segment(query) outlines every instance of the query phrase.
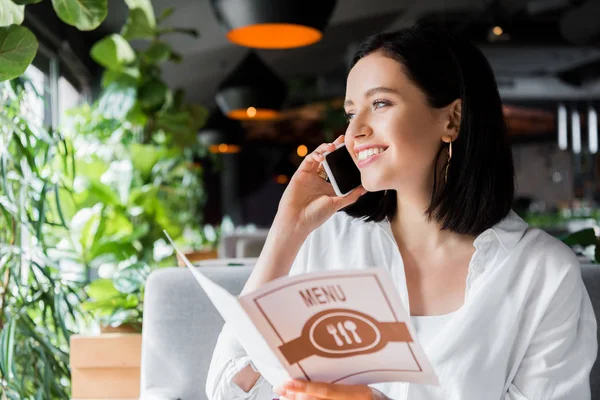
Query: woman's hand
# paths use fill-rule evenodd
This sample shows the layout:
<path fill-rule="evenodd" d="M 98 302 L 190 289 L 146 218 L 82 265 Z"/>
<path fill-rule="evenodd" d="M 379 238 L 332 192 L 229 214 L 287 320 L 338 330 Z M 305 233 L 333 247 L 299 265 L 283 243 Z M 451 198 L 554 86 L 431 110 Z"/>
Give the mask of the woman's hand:
<path fill-rule="evenodd" d="M 283 385 L 274 389 L 275 392 L 288 400 L 384 400 L 389 399 L 377 390 L 365 385 L 351 385 L 333 384 L 314 382 L 307 382 L 299 380 L 293 380 Z"/>
<path fill-rule="evenodd" d="M 345 197 L 337 197 L 330 183 L 321 178 L 318 173 L 322 168 L 321 163 L 324 159 L 321 153 L 333 151 L 338 144 L 342 143 L 344 139 L 343 134 L 333 143 L 323 144 L 305 158 L 292 178 L 280 201 L 277 218 L 282 219 L 308 234 L 321 225 L 336 212 L 345 207 L 354 203 L 366 190 L 361 186 L 355 189 L 352 193 Z"/>

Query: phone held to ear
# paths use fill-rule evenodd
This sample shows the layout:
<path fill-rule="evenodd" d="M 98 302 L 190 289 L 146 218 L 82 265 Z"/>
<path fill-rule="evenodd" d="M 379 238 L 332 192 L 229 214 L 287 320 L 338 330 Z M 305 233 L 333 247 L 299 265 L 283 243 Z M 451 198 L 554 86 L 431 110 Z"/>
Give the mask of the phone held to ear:
<path fill-rule="evenodd" d="M 351 193 L 354 189 L 361 185 L 361 178 L 360 171 L 355 164 L 344 143 L 337 146 L 334 151 L 323 154 L 324 158 L 322 164 L 325 170 L 337 196 L 344 197 Z"/>

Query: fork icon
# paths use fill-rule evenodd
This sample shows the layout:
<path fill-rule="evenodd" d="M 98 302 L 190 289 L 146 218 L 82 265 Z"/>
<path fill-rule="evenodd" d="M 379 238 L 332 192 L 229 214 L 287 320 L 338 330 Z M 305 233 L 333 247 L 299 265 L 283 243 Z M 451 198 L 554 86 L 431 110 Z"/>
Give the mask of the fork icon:
<path fill-rule="evenodd" d="M 326 327 L 329 334 L 333 336 L 338 347 L 339 345 L 339 347 L 343 346 L 343 343 L 341 339 L 339 338 L 337 330 L 333 324 L 328 324 Z"/>

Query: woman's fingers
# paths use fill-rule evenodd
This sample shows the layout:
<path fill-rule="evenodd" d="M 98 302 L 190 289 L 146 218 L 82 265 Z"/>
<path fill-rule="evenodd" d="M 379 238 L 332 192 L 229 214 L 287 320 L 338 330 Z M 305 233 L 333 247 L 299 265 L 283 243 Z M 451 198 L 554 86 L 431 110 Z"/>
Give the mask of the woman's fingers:
<path fill-rule="evenodd" d="M 301 166 L 305 166 L 311 169 L 315 170 L 324 160 L 323 153 L 330 152 L 335 150 L 336 146 L 344 142 L 344 135 L 340 135 L 333 143 L 324 143 L 317 147 L 313 152 L 306 156 Z"/>
<path fill-rule="evenodd" d="M 288 399 L 295 400 L 365 400 L 373 398 L 373 392 L 370 387 L 363 385 L 353 385 L 333 384 L 318 382 L 309 382 L 294 380 L 284 384 L 283 386 L 275 388 L 275 392 L 284 396 Z"/>
<path fill-rule="evenodd" d="M 341 135 L 332 143 L 335 144 L 336 146 L 344 142 L 345 135 L 344 137 L 344 135 Z"/>
<path fill-rule="evenodd" d="M 348 195 L 344 197 L 336 197 L 335 201 L 337 210 L 339 210 L 350 205 L 355 203 L 359 198 L 367 192 L 362 185 L 356 188 Z"/>

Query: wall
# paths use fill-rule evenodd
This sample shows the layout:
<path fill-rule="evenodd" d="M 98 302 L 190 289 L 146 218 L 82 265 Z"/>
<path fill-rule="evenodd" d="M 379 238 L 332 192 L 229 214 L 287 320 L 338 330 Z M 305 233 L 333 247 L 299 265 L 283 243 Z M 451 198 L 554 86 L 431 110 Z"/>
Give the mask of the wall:
<path fill-rule="evenodd" d="M 534 200 L 542 200 L 549 206 L 566 203 L 573 199 L 573 181 L 574 177 L 573 160 L 573 154 L 569 151 L 560 151 L 554 141 L 547 143 L 534 143 L 514 145 L 513 152 L 516 181 L 516 197 L 524 196 L 530 197 Z"/>

